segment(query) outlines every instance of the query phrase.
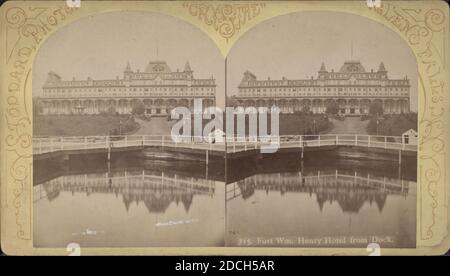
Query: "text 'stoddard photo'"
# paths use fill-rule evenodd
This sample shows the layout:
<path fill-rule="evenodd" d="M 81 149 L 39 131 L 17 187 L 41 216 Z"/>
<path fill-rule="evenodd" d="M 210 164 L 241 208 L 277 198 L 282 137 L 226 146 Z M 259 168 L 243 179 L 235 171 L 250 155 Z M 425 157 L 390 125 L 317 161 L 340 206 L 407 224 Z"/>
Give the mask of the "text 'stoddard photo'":
<path fill-rule="evenodd" d="M 273 255 L 443 255 L 448 249 L 450 184 L 447 178 L 449 136 L 448 119 L 449 79 L 449 10 L 444 1 L 367 1 L 286 1 L 8 1 L 0 7 L 1 61 L 0 78 L 1 92 L 1 246 L 6 255 Z M 172 270 L 241 270 L 238 263 L 192 265 L 183 261 Z M 246 265 L 251 270 L 276 270 L 276 261 Z"/>

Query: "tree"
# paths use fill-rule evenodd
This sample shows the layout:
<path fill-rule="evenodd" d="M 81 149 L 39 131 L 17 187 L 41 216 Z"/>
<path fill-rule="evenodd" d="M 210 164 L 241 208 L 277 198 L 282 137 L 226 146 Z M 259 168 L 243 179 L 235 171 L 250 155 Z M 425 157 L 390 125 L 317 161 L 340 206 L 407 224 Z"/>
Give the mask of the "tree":
<path fill-rule="evenodd" d="M 132 114 L 141 115 L 145 113 L 145 106 L 143 102 L 142 101 L 138 101 L 133 107 L 132 110 Z"/>
<path fill-rule="evenodd" d="M 332 101 L 327 105 L 326 110 L 326 112 L 327 114 L 336 115 L 339 113 L 339 106 L 337 102 L 336 101 Z"/>
<path fill-rule="evenodd" d="M 383 108 L 381 103 L 377 101 L 375 101 L 370 105 L 369 109 L 369 113 L 373 115 L 377 115 L 378 116 L 383 115 Z"/>
<path fill-rule="evenodd" d="M 228 97 L 227 95 L 226 100 L 226 106 L 235 106 L 237 105 L 237 101 L 233 98 L 235 97 Z"/>
<path fill-rule="evenodd" d="M 306 105 L 302 107 L 302 112 L 305 113 L 305 114 L 310 112 L 310 106 L 308 105 Z"/>

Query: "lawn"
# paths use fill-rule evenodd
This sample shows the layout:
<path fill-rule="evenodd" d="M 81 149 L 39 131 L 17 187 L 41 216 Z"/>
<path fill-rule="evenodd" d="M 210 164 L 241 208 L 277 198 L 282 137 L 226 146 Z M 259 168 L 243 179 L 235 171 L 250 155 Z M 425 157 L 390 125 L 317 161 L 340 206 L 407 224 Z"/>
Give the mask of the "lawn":
<path fill-rule="evenodd" d="M 318 114 L 303 114 L 300 113 L 296 114 L 279 114 L 279 135 L 309 135 L 322 133 L 328 131 L 332 127 L 332 123 L 325 116 Z M 269 115 L 266 121 L 268 121 L 268 125 L 267 129 L 269 134 L 271 133 L 271 120 Z M 248 134 L 249 125 L 248 118 L 246 118 L 246 133 Z M 235 131 L 237 131 L 237 123 L 235 120 Z"/>
<path fill-rule="evenodd" d="M 105 135 L 109 134 L 118 135 L 119 131 L 120 121 L 122 121 L 121 129 L 123 134 L 131 134 L 136 132 L 139 128 L 139 124 L 130 116 L 108 115 L 35 115 L 33 125 L 33 135 L 38 136 L 86 136 Z M 279 128 L 280 135 L 293 135 L 322 133 L 328 130 L 333 125 L 327 118 L 322 115 L 304 114 L 279 114 L 280 123 Z M 270 115 L 268 121 L 268 126 L 269 134 L 271 129 L 270 122 Z M 203 128 L 209 120 L 203 119 Z M 248 117 L 246 123 L 246 131 L 248 134 Z M 151 119 L 147 124 L 149 125 L 153 123 Z M 237 122 L 235 122 L 235 130 L 237 127 Z"/>
<path fill-rule="evenodd" d="M 327 117 L 319 114 L 280 114 L 280 135 L 306 135 L 317 134 L 322 133 L 328 131 L 332 127 L 332 123 L 328 119 Z"/>
<path fill-rule="evenodd" d="M 417 131 L 418 127 L 418 118 L 416 113 L 410 113 L 412 114 L 394 115 L 386 116 L 383 118 L 379 118 L 378 131 L 378 135 L 395 136 L 399 136 L 409 129 L 413 129 Z M 367 129 L 369 134 L 377 134 L 377 127 L 376 118 L 372 118 L 368 125 Z"/>
<path fill-rule="evenodd" d="M 139 128 L 138 124 L 134 122 L 134 119 L 128 116 L 108 115 L 39 115 L 34 117 L 33 126 L 33 136 L 85 136 L 106 135 L 113 131 L 115 135 L 119 133 L 119 128 L 122 128 L 122 134 L 129 134 L 134 132 Z"/>

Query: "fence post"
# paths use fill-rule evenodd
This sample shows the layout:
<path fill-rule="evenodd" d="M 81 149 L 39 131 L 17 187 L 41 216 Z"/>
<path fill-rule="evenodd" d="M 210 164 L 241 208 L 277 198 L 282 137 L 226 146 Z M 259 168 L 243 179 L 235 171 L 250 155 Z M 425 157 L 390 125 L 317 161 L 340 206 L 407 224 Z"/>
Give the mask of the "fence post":
<path fill-rule="evenodd" d="M 369 134 L 368 139 L 368 147 L 370 147 L 371 137 Z"/>
<path fill-rule="evenodd" d="M 84 137 L 84 148 L 86 151 L 87 147 L 87 137 Z"/>
<path fill-rule="evenodd" d="M 125 136 L 125 147 L 129 146 L 128 145 L 128 136 Z"/>
<path fill-rule="evenodd" d="M 233 139 L 233 152 L 236 152 L 236 147 L 235 142 L 236 140 L 234 136 Z"/>
<path fill-rule="evenodd" d="M 165 140 L 165 136 L 163 134 L 161 140 L 162 138 L 162 147 L 164 147 Z"/>
<path fill-rule="evenodd" d="M 386 135 L 384 141 L 385 139 L 385 149 L 387 149 L 387 137 Z"/>
<path fill-rule="evenodd" d="M 319 134 L 318 139 L 319 148 L 321 145 L 321 137 Z"/>
<path fill-rule="evenodd" d="M 358 135 L 355 135 L 355 144 L 357 147 L 358 143 Z"/>

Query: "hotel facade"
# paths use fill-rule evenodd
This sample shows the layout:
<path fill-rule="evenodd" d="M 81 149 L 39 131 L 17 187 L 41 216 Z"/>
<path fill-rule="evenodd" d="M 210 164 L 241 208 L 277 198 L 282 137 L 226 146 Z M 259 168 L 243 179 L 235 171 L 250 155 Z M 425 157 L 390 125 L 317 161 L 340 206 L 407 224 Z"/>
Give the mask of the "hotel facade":
<path fill-rule="evenodd" d="M 382 61 L 377 71 L 366 71 L 359 61 L 346 61 L 338 72 L 328 71 L 323 62 L 316 78 L 291 80 L 284 77 L 280 80 L 258 80 L 256 76 L 247 70 L 238 88 L 238 94 L 232 97 L 237 106 L 270 107 L 274 105 L 280 108 L 282 113 L 292 113 L 300 111 L 311 111 L 315 113 L 325 113 L 328 106 L 335 101 L 339 107 L 339 114 L 346 115 L 357 115 L 368 114 L 371 103 L 378 102 L 383 108 L 384 114 L 395 114 L 408 113 L 410 109 L 410 85 L 407 77 L 400 79 L 390 79 Z"/>
<path fill-rule="evenodd" d="M 86 80 L 76 80 L 66 81 L 54 72 L 49 72 L 47 80 L 43 87 L 42 96 L 37 99 L 38 103 L 39 114 L 51 115 L 78 114 L 99 114 L 106 113 L 131 114 L 136 106 L 144 107 L 144 114 L 158 116 L 170 115 L 171 108 L 182 106 L 192 109 L 194 98 L 203 98 L 203 107 L 215 106 L 215 98 L 216 86 L 214 77 L 203 79 L 196 79 L 188 61 L 183 70 L 172 71 L 165 61 L 150 61 L 144 72 L 133 71 L 128 63 L 123 73 L 123 77 L 109 80 L 94 80 L 90 78 Z"/>

